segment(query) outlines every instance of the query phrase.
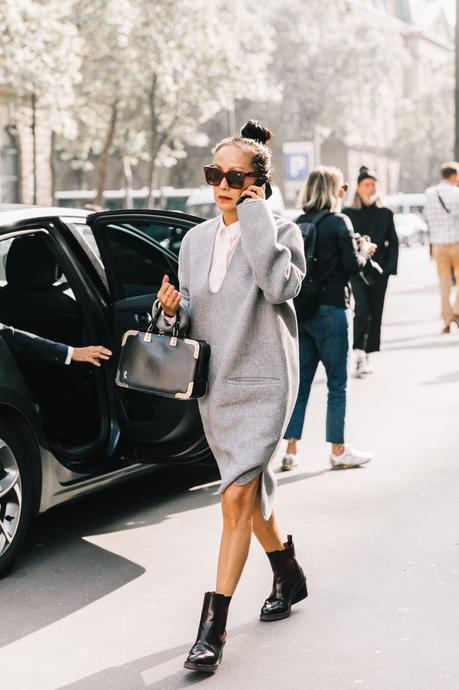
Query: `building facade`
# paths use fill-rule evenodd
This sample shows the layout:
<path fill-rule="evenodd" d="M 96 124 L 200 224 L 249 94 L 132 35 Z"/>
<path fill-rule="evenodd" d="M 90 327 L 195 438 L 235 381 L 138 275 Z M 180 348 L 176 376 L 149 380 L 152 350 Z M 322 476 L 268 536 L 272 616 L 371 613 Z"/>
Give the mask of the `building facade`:
<path fill-rule="evenodd" d="M 399 73 L 400 85 L 400 112 L 405 101 L 410 104 L 416 116 L 416 107 L 425 109 L 430 98 L 437 98 L 439 76 L 446 81 L 449 77 L 452 83 L 454 72 L 454 55 L 453 30 L 440 3 L 429 0 L 348 0 L 349 8 L 362 14 L 368 22 L 384 24 L 397 38 L 401 37 L 406 48 L 407 62 L 402 66 L 394 65 L 394 70 Z M 400 125 L 395 112 L 389 114 L 378 142 L 371 146 L 364 142 L 337 140 L 332 136 L 322 144 L 320 156 L 322 164 L 336 165 L 342 169 L 351 186 L 351 193 L 361 164 L 376 170 L 380 181 L 380 188 L 383 193 L 392 194 L 400 191 L 411 192 L 422 191 L 429 178 L 437 175 L 436 163 L 451 157 L 452 153 L 447 135 L 442 145 L 429 144 L 434 149 L 429 155 L 428 150 L 427 136 L 424 141 L 424 161 L 416 160 L 416 139 L 409 143 L 386 135 L 397 131 Z M 427 120 L 420 125 L 417 117 L 406 123 L 413 129 L 432 128 Z M 443 92 L 438 98 L 449 98 Z M 404 117 L 409 118 L 409 107 Z M 443 122 L 444 127 L 452 124 Z M 451 90 L 451 109 L 453 95 Z"/>
<path fill-rule="evenodd" d="M 421 191 L 430 177 L 435 177 L 438 163 L 452 156 L 451 142 L 453 135 L 451 126 L 452 98 L 447 116 L 438 115 L 424 116 L 431 101 L 436 103 L 443 98 L 447 111 L 449 95 L 448 78 L 453 84 L 454 70 L 453 31 L 440 4 L 431 0 L 345 0 L 350 10 L 363 18 L 365 23 L 379 24 L 403 41 L 408 59 L 404 65 L 394 64 L 394 71 L 400 83 L 394 98 L 397 107 L 387 113 L 379 136 L 364 137 L 357 126 L 351 139 L 339 139 L 332 133 L 316 147 L 316 161 L 340 167 L 351 186 L 355 182 L 361 164 L 377 170 L 382 193 Z M 94 188 L 94 170 L 77 169 L 68 161 L 52 161 L 52 133 L 44 115 L 38 107 L 34 112 L 31 102 L 19 105 L 9 92 L 0 86 L 0 203 L 34 203 L 49 205 L 53 203 L 53 187 L 62 190 Z M 189 146 L 187 150 L 188 157 L 173 169 L 160 168 L 158 185 L 189 186 L 201 184 L 203 163 L 208 161 L 209 149 Z M 108 172 L 107 188 L 113 189 L 125 185 L 121 160 L 112 156 Z M 226 134 L 226 116 L 223 112 L 220 123 L 217 116 L 207 127 L 210 141 L 215 141 Z M 283 166 L 282 135 L 274 141 L 274 163 L 279 183 Z M 146 178 L 146 162 L 142 161 L 133 171 L 135 189 L 144 186 Z M 395 136 L 404 124 L 408 136 Z M 403 113 L 403 122 L 397 120 L 396 109 Z M 439 94 L 439 82 L 446 84 Z"/>

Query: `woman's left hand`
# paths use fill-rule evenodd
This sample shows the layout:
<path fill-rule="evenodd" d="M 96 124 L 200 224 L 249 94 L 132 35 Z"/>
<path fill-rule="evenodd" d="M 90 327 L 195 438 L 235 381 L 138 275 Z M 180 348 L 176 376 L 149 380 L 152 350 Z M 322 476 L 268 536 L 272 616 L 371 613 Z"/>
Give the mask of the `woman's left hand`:
<path fill-rule="evenodd" d="M 248 199 L 265 199 L 265 185 L 261 186 L 251 185 L 242 191 L 241 196 L 245 197 Z"/>

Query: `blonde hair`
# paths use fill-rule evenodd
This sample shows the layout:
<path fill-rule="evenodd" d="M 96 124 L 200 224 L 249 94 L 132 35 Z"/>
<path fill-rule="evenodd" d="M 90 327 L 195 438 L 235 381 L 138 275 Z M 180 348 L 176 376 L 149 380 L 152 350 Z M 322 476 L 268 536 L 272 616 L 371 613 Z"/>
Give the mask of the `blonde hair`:
<path fill-rule="evenodd" d="M 339 210 L 340 202 L 339 192 L 344 183 L 342 171 L 337 168 L 326 166 L 319 166 L 311 171 L 299 196 L 299 206 L 305 210 L 320 210 L 329 209 L 333 211 Z"/>

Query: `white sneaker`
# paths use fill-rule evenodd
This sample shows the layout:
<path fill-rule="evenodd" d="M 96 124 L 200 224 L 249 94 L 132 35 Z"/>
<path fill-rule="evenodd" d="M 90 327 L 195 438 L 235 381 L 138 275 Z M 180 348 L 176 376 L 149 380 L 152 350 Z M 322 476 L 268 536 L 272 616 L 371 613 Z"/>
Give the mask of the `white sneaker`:
<path fill-rule="evenodd" d="M 370 363 L 370 359 L 369 354 L 365 354 L 365 360 L 363 369 L 363 373 L 367 375 L 371 374 L 373 373 L 373 369 Z"/>
<path fill-rule="evenodd" d="M 332 469 L 347 469 L 357 467 L 367 463 L 372 460 L 373 456 L 370 452 L 357 451 L 348 445 L 346 445 L 343 454 L 337 455 L 331 453 L 330 458 Z"/>
<path fill-rule="evenodd" d="M 355 378 L 364 378 L 366 374 L 366 369 L 367 363 L 366 354 L 363 350 L 355 349 L 355 368 L 353 374 Z"/>
<path fill-rule="evenodd" d="M 299 462 L 298 458 L 298 454 L 294 454 L 286 453 L 283 458 L 281 467 L 282 471 L 289 471 L 293 469 L 298 466 Z"/>

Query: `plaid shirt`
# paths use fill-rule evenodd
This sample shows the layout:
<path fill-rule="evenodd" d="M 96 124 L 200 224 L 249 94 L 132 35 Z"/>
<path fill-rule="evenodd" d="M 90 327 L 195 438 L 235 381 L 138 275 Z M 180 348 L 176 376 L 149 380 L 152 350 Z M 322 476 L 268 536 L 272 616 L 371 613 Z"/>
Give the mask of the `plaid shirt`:
<path fill-rule="evenodd" d="M 445 181 L 441 181 L 438 185 L 428 188 L 425 193 L 425 213 L 429 228 L 430 236 L 430 240 L 433 245 L 445 245 L 459 243 L 459 188 Z M 448 211 L 443 206 L 440 200 L 439 194 L 441 198 Z"/>

